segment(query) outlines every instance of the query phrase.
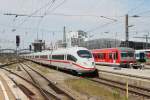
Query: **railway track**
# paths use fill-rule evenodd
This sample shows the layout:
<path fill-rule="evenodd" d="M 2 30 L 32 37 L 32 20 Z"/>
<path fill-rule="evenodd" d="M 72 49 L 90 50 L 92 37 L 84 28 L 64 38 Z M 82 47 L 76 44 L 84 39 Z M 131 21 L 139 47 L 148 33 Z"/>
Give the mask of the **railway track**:
<path fill-rule="evenodd" d="M 25 93 L 23 94 L 27 94 L 26 95 L 30 100 L 34 100 L 33 96 L 36 95 L 34 93 L 27 88 L 25 88 L 27 87 L 22 84 L 18 83 L 14 80 L 14 79 L 9 76 L 9 77 L 15 84 L 17 86 Z"/>
<path fill-rule="evenodd" d="M 87 79 L 91 81 L 98 82 L 96 83 L 104 84 L 104 85 L 112 87 L 117 88 L 123 91 L 126 91 L 126 83 L 124 83 L 120 82 L 107 79 L 98 77 L 99 78 L 88 78 L 84 77 Z M 144 97 L 149 98 L 150 98 L 150 88 L 148 88 L 140 87 L 128 84 L 128 91 L 129 93 Z M 147 79 L 149 78 L 138 77 L 134 76 L 137 78 Z M 115 73 L 115 74 L 120 75 L 120 74 Z M 62 71 L 61 71 L 61 72 L 65 73 Z M 70 75 L 72 75 L 71 73 Z M 132 77 L 134 77 L 133 75 Z"/>
<path fill-rule="evenodd" d="M 35 70 L 28 65 L 24 63 L 17 61 L 13 62 L 12 62 L 2 65 L 1 68 L 2 69 L 14 75 L 19 77 L 24 80 L 28 83 L 29 83 L 38 89 L 45 99 L 46 100 L 52 100 L 49 98 L 54 98 L 54 100 L 63 100 L 64 97 L 65 99 L 66 100 L 75 100 L 74 98 L 64 91 L 57 86 L 51 81 L 48 79 L 43 75 L 39 72 Z M 30 79 L 26 79 L 26 78 L 6 68 L 5 67 L 5 66 L 9 66 L 13 64 L 15 64 L 18 63 L 23 70 L 29 75 Z M 48 85 L 47 87 L 52 88 L 50 89 L 54 91 L 54 92 L 52 92 L 48 91 L 48 90 L 41 87 L 39 83 L 41 82 L 37 80 L 32 76 L 32 75 L 30 71 L 31 71 L 35 72 L 38 76 L 43 78 L 46 82 L 47 81 Z M 26 88 L 27 87 L 20 84 L 16 83 L 18 82 L 16 81 L 10 77 L 9 78 L 24 92 L 27 96 L 28 98 L 29 96 L 29 99 L 33 100 L 31 91 L 30 91 Z M 53 93 L 55 92 L 57 94 L 55 94 Z"/>
<path fill-rule="evenodd" d="M 48 83 L 50 88 L 52 88 L 57 94 L 58 95 L 63 95 L 69 98 L 69 100 L 71 100 L 75 99 L 60 89 L 56 86 L 55 85 L 54 83 L 49 80 L 40 73 L 32 68 L 31 67 L 31 66 L 24 63 L 21 64 L 21 65 L 24 70 L 26 70 L 27 73 L 30 74 L 29 70 L 28 72 L 29 69 L 33 71 L 39 75 L 40 76 L 44 78 Z M 88 78 L 84 77 L 87 79 L 91 81 L 106 85 L 107 86 L 108 86 L 112 87 L 117 88 L 123 91 L 126 91 L 126 84 L 121 82 L 111 80 L 103 78 Z M 132 85 L 128 84 L 128 92 L 131 94 L 138 95 L 136 96 L 141 96 L 145 98 L 150 98 L 150 88 L 137 87 L 137 86 Z M 31 80 L 34 81 L 35 81 L 35 79 Z M 61 98 L 56 98 L 59 99 Z M 25 68 L 26 66 L 27 68 Z M 28 68 L 28 70 L 26 69 Z M 32 78 L 32 75 L 31 76 Z"/>
<path fill-rule="evenodd" d="M 22 79 L 33 86 L 38 89 L 41 94 L 44 98 L 46 100 L 54 100 L 52 99 L 56 100 L 60 100 L 60 98 L 59 98 L 55 95 L 46 90 L 42 88 L 37 84 L 32 82 L 20 75 L 16 73 L 11 71 L 11 70 L 5 68 L 1 68 L 4 69 L 6 71 L 7 71 L 12 74 Z M 26 91 L 27 89 L 23 87 L 25 86 L 21 86 L 23 88 L 20 88 L 20 86 L 19 87 L 17 81 L 13 80 L 11 79 L 13 78 L 9 78 L 16 84 L 17 84 L 17 85 L 22 91 Z M 33 100 L 30 94 L 24 92 L 27 96 L 27 98 L 28 96 L 30 100 Z M 29 90 L 28 92 L 30 92 Z"/>
<path fill-rule="evenodd" d="M 22 63 L 21 66 L 26 72 L 30 77 L 34 83 L 38 84 L 40 87 L 40 84 L 39 84 L 41 80 L 40 78 L 40 81 L 34 78 L 32 74 L 35 73 L 36 74 L 43 79 L 44 79 L 45 83 L 47 83 L 47 84 L 51 91 L 52 89 L 60 99 L 64 98 L 68 100 L 73 100 L 75 99 L 63 90 L 61 89 L 57 86 L 51 81 L 48 79 L 43 75 L 39 72 L 34 69 L 30 66 L 26 64 Z"/>
<path fill-rule="evenodd" d="M 126 91 L 126 84 L 124 83 L 119 82 L 106 79 L 102 78 L 85 78 L 87 79 L 91 81 L 92 81 L 102 84 L 112 87 L 117 88 L 121 90 Z M 150 89 L 139 87 L 133 85 L 129 85 L 128 83 L 128 91 L 129 93 L 144 97 L 149 98 L 150 98 Z"/>
<path fill-rule="evenodd" d="M 6 63 L 0 64 L 0 68 L 2 68 L 6 66 L 8 66 L 22 62 L 24 61 L 20 61 L 16 60 L 15 61 L 11 61 Z"/>

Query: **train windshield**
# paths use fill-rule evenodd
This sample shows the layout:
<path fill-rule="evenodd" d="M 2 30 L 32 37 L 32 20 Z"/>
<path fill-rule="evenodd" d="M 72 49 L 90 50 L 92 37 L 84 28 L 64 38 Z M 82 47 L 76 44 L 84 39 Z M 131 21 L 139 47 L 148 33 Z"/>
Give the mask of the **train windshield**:
<path fill-rule="evenodd" d="M 129 57 L 134 57 L 134 52 L 122 52 L 121 55 L 122 58 Z"/>
<path fill-rule="evenodd" d="M 92 55 L 89 51 L 85 50 L 80 50 L 78 51 L 77 52 L 77 53 L 80 57 L 85 58 L 92 58 Z"/>

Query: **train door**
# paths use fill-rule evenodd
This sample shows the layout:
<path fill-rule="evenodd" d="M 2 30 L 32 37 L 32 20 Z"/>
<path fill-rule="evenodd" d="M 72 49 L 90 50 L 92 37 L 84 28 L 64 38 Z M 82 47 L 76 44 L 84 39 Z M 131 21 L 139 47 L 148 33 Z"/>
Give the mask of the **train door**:
<path fill-rule="evenodd" d="M 113 53 L 113 63 L 118 63 L 118 52 L 116 51 L 114 52 Z"/>
<path fill-rule="evenodd" d="M 113 53 L 111 51 L 109 54 L 109 61 L 107 62 L 112 63 L 113 63 Z"/>
<path fill-rule="evenodd" d="M 66 58 L 68 62 L 66 65 L 66 66 L 69 70 L 72 66 L 72 62 L 70 60 L 70 55 L 68 54 L 67 53 Z"/>
<path fill-rule="evenodd" d="M 113 63 L 116 63 L 116 53 L 114 52 L 113 51 L 112 56 Z"/>
<path fill-rule="evenodd" d="M 115 64 L 117 59 L 117 53 L 116 52 L 113 52 L 109 53 L 109 63 L 111 63 Z"/>
<path fill-rule="evenodd" d="M 97 62 L 97 54 L 95 53 L 93 53 L 94 61 Z"/>
<path fill-rule="evenodd" d="M 73 66 L 73 62 L 74 64 L 77 60 L 78 59 L 73 56 L 74 55 L 67 54 L 67 61 L 69 61 L 69 64 L 68 62 L 67 67 L 70 69 L 74 69 Z"/>
<path fill-rule="evenodd" d="M 145 56 L 145 52 L 140 52 L 139 54 L 140 58 L 139 56 L 140 59 L 138 59 L 142 62 L 145 62 L 146 60 Z"/>

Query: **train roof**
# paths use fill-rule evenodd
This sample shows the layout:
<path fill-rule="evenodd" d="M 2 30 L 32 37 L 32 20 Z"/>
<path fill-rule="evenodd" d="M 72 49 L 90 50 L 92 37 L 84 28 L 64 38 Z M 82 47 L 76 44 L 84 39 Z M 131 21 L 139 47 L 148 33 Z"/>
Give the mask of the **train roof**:
<path fill-rule="evenodd" d="M 133 51 L 134 49 L 126 47 L 118 47 L 116 48 L 106 48 L 98 49 L 94 49 L 91 51 L 100 50 L 107 50 L 105 49 L 110 50 L 118 50 L 122 51 L 126 50 Z"/>
<path fill-rule="evenodd" d="M 143 49 L 139 50 L 135 50 L 136 53 L 143 52 L 148 52 L 149 51 L 150 53 L 150 49 Z"/>
<path fill-rule="evenodd" d="M 53 50 L 53 54 L 60 54 L 71 53 L 75 53 L 79 50 L 89 50 L 83 47 L 72 47 L 70 48 L 66 48 L 58 49 L 54 51 Z"/>
<path fill-rule="evenodd" d="M 37 52 L 29 54 L 27 55 L 35 55 L 33 56 L 40 55 L 48 55 L 52 53 L 53 51 L 53 54 L 60 54 L 73 53 L 77 52 L 79 50 L 89 50 L 83 47 L 72 47 L 70 48 L 62 48 L 55 50 L 46 50 L 41 52 Z"/>

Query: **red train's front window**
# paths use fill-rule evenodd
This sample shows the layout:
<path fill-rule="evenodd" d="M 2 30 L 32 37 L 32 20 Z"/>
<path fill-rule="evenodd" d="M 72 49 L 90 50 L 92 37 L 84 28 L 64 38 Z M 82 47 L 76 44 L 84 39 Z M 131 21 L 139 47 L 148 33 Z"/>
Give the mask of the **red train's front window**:
<path fill-rule="evenodd" d="M 122 58 L 130 57 L 134 57 L 134 52 L 122 52 L 121 55 Z"/>
<path fill-rule="evenodd" d="M 125 60 L 129 61 L 133 60 L 131 61 L 135 60 L 134 53 L 134 52 L 129 51 L 131 52 L 123 52 L 125 51 L 121 52 L 121 60 Z"/>

